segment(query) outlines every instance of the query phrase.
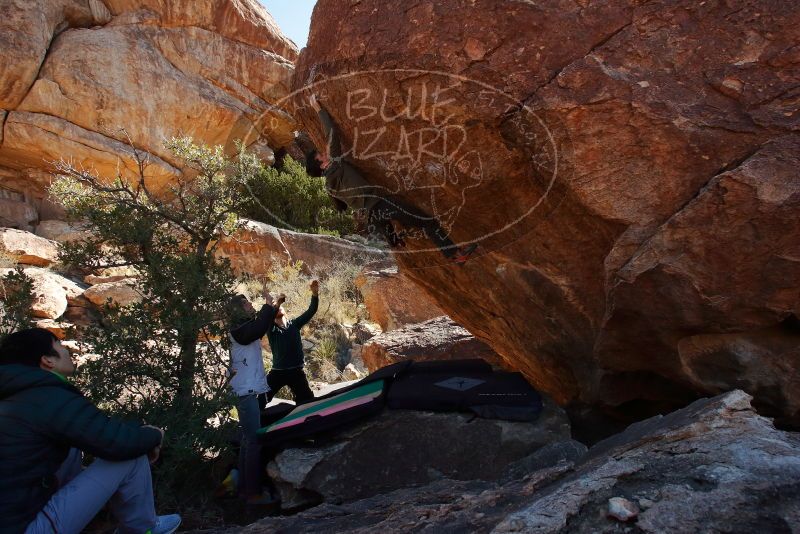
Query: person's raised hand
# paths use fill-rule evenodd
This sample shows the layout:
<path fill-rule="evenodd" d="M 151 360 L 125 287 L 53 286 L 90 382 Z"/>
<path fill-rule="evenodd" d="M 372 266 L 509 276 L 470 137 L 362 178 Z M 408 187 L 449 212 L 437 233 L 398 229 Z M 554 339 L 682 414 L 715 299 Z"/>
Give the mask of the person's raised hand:
<path fill-rule="evenodd" d="M 161 428 L 151 425 L 142 425 L 143 428 L 151 428 L 159 431 L 161 435 L 161 440 L 157 446 L 147 453 L 148 461 L 149 459 L 150 464 L 154 464 L 158 460 L 160 453 L 161 444 L 165 435 L 165 431 Z"/>
<path fill-rule="evenodd" d="M 271 307 L 275 307 L 274 300 L 272 296 L 266 288 L 265 288 L 263 292 L 263 298 L 265 299 L 265 303 Z"/>
<path fill-rule="evenodd" d="M 313 295 L 317 296 L 319 293 L 319 281 L 315 279 L 311 281 L 310 286 L 311 291 Z"/>
<path fill-rule="evenodd" d="M 152 465 L 156 463 L 160 455 L 160 450 L 161 446 L 158 446 L 148 452 L 147 456 L 148 456 L 149 463 Z"/>
<path fill-rule="evenodd" d="M 286 295 L 282 293 L 278 296 L 276 303 L 276 307 L 278 307 L 283 304 L 286 300 Z"/>

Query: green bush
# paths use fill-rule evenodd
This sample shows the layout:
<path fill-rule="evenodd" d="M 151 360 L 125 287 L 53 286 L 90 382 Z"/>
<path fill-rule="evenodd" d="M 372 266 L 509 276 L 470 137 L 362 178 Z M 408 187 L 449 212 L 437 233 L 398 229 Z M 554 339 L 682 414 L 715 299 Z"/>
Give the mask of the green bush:
<path fill-rule="evenodd" d="M 85 339 L 94 356 L 79 368 L 78 383 L 93 401 L 119 415 L 167 429 L 161 464 L 154 471 L 159 506 L 170 508 L 202 507 L 213 491 L 212 463 L 207 461 L 224 453 L 228 446 L 226 429 L 232 429 L 226 368 L 229 364 L 226 333 L 227 305 L 235 279 L 228 261 L 217 258 L 216 249 L 222 237 L 234 233 L 240 224 L 238 217 L 246 197 L 244 184 L 263 169 L 256 158 L 242 151 L 233 161 L 225 156 L 221 147 L 211 148 L 194 145 L 190 139 L 173 139 L 167 146 L 197 174 L 190 179 L 175 179 L 156 195 L 148 187 L 145 157 L 131 147 L 140 164 L 139 179 L 104 179 L 63 162 L 59 166 L 61 177 L 52 184 L 51 195 L 63 205 L 70 219 L 83 221 L 91 236 L 62 246 L 59 256 L 64 265 L 84 272 L 111 266 L 131 266 L 138 274 L 138 289 L 142 301 L 123 308 L 110 304 L 104 307 L 102 324 L 85 332 Z"/>
<path fill-rule="evenodd" d="M 287 156 L 281 169 L 265 168 L 246 183 L 246 187 L 250 198 L 244 207 L 243 216 L 283 228 L 308 233 L 319 233 L 331 235 L 345 235 L 353 233 L 354 227 L 351 210 L 339 213 L 325 190 L 325 178 L 308 176 L 302 164 Z"/>
<path fill-rule="evenodd" d="M 31 308 L 34 302 L 33 287 L 33 279 L 23 272 L 21 266 L 0 277 L 0 325 L 0 343 L 8 335 L 16 331 L 29 328 L 33 325 L 33 317 Z"/>
<path fill-rule="evenodd" d="M 336 366 L 337 357 L 341 349 L 339 342 L 334 336 L 326 336 L 321 338 L 315 348 L 306 357 L 306 370 L 309 375 L 313 379 L 329 383 L 334 383 L 340 381 L 342 377 L 341 373 Z"/>

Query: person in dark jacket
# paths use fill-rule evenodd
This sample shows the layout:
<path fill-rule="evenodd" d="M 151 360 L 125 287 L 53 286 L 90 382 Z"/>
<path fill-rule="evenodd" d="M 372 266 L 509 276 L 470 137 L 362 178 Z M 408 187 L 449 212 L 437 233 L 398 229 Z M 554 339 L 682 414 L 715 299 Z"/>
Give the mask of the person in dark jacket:
<path fill-rule="evenodd" d="M 105 415 L 66 380 L 76 370 L 69 354 L 51 332 L 36 328 L 12 333 L 0 345 L 0 533 L 41 533 L 78 534 L 108 501 L 119 523 L 119 533 L 164 534 L 174 532 L 180 523 L 180 515 L 157 516 L 155 512 L 149 464 L 157 460 L 164 432 L 155 427 L 130 423 Z M 81 450 L 97 458 L 87 469 L 81 468 Z"/>
<path fill-rule="evenodd" d="M 309 100 L 312 107 L 317 113 L 323 126 L 328 143 L 326 154 L 313 150 L 306 155 L 306 167 L 309 175 L 319 177 L 324 176 L 326 180 L 326 188 L 337 209 L 342 212 L 349 207 L 357 212 L 365 212 L 368 225 L 384 234 L 390 246 L 394 248 L 401 248 L 406 245 L 394 227 L 394 222 L 398 222 L 407 228 L 419 228 L 448 260 L 458 264 L 464 264 L 477 247 L 476 243 L 459 247 L 451 240 L 436 218 L 428 216 L 376 186 L 369 184 L 359 171 L 343 158 L 340 137 L 330 115 L 318 102 L 314 94 Z"/>
<path fill-rule="evenodd" d="M 295 401 L 299 404 L 307 402 L 314 398 L 304 371 L 304 355 L 300 331 L 313 317 L 318 309 L 319 297 L 319 283 L 316 279 L 309 284 L 312 294 L 310 305 L 304 313 L 292 320 L 288 320 L 283 306 L 279 306 L 274 322 L 266 333 L 268 338 L 272 353 L 272 368 L 268 374 L 267 379 L 270 389 L 268 395 L 270 400 L 282 387 L 288 386 L 294 395 Z"/>
<path fill-rule="evenodd" d="M 260 411 L 266 404 L 266 394 L 269 390 L 263 360 L 260 340 L 272 325 L 279 308 L 286 298 L 282 294 L 274 301 L 265 289 L 264 296 L 266 302 L 257 314 L 252 304 L 245 295 L 240 294 L 233 297 L 231 312 L 233 316 L 230 332 L 231 377 L 230 384 L 237 398 L 237 410 L 241 432 L 238 468 L 239 476 L 238 493 L 250 505 L 271 504 L 275 501 L 272 495 L 263 491 L 263 472 L 261 458 L 261 448 L 256 433 L 260 426 Z"/>

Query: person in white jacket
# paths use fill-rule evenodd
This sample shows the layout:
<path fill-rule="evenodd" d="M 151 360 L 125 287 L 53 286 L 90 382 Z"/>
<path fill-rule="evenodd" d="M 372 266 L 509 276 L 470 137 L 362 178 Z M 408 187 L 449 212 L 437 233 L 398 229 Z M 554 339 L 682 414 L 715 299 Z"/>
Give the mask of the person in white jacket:
<path fill-rule="evenodd" d="M 272 502 L 272 497 L 262 494 L 261 448 L 256 433 L 260 426 L 260 412 L 263 407 L 262 402 L 269 390 L 263 360 L 260 340 L 273 324 L 278 310 L 285 299 L 285 295 L 280 295 L 275 301 L 265 289 L 264 296 L 266 302 L 256 314 L 252 303 L 242 294 L 232 297 L 232 315 L 239 318 L 232 320 L 230 332 L 231 377 L 230 384 L 238 399 L 237 408 L 242 435 L 239 454 L 239 494 L 250 504 L 267 504 Z"/>

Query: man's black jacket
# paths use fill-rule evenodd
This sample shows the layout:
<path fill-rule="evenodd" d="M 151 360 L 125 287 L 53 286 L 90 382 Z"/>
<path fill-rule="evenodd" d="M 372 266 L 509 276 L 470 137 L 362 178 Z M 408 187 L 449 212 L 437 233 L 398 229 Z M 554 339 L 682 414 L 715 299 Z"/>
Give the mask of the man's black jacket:
<path fill-rule="evenodd" d="M 146 428 L 107 416 L 86 399 L 78 390 L 57 375 L 39 368 L 20 365 L 0 365 L 0 534 L 23 532 L 57 489 L 55 473 L 73 446 L 96 457 L 113 461 L 129 460 L 145 454 L 160 443 L 161 435 L 158 430 Z"/>

